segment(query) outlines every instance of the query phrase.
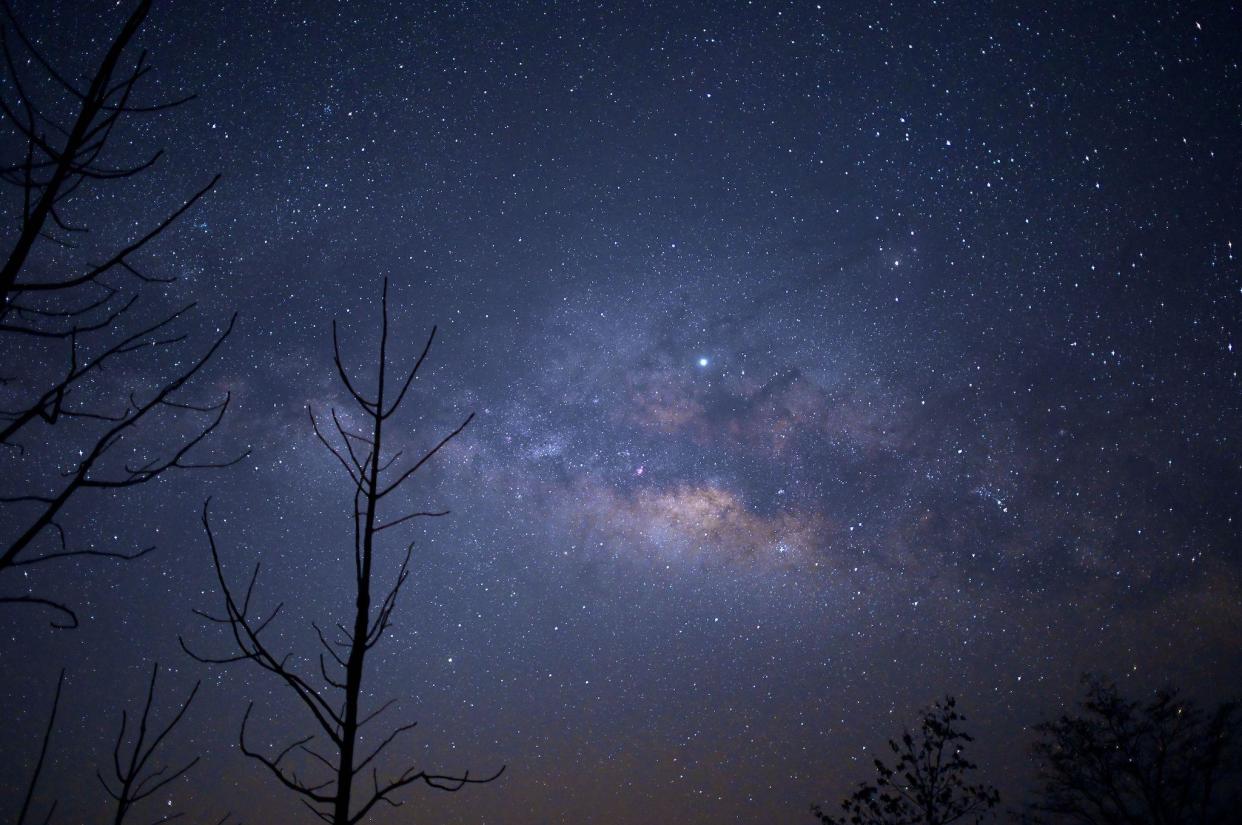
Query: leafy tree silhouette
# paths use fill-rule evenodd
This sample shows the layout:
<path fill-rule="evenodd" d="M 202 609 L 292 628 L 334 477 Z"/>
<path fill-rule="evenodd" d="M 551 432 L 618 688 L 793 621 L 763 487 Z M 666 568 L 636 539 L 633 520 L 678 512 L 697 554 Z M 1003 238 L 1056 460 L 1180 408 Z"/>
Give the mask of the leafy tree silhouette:
<path fill-rule="evenodd" d="M 948 696 L 924 711 L 916 731 L 904 730 L 899 740 L 888 740 L 896 761 L 891 767 L 879 757 L 874 762 L 877 773 L 876 780 L 861 783 L 854 793 L 842 801 L 840 816 L 829 815 L 819 804 L 812 806 L 812 812 L 824 825 L 947 825 L 951 823 L 984 821 L 999 802 L 999 792 L 987 784 L 972 784 L 968 779 L 977 766 L 963 756 L 965 745 L 974 739 L 959 727 L 966 720 L 956 709 L 956 699 Z"/>
<path fill-rule="evenodd" d="M 1157 690 L 1147 702 L 1125 698 L 1114 683 L 1092 675 L 1084 676 L 1085 694 L 1077 713 L 1039 724 L 1033 752 L 1039 764 L 1039 796 L 1029 807 L 1027 822 L 1081 822 L 1087 825 L 1222 825 L 1238 821 L 1240 776 L 1238 704 L 1225 702 L 1209 713 L 1171 688 Z"/>

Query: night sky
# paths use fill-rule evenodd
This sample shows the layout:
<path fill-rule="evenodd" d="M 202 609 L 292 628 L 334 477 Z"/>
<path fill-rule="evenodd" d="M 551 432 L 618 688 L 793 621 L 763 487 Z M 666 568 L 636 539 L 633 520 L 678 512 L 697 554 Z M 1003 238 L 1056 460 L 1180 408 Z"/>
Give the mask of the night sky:
<path fill-rule="evenodd" d="M 160 694 L 170 700 L 205 682 L 165 758 L 203 753 L 204 761 L 150 804 L 213 822 L 227 811 L 251 824 L 314 819 L 235 744 L 245 703 L 254 699 L 256 742 L 282 744 L 306 728 L 282 687 L 255 668 L 200 666 L 177 643 L 224 651 L 224 638 L 190 612 L 220 604 L 199 514 L 208 495 L 225 565 L 237 581 L 261 558 L 260 602 L 287 602 L 276 637 L 304 655 L 314 648 L 310 624 L 349 607 L 350 481 L 314 438 L 305 408 L 346 407 L 332 363 L 332 318 L 352 363 L 372 363 L 382 278 L 389 278 L 394 362 L 411 361 L 435 324 L 439 335 L 394 436 L 394 448 L 426 449 L 473 410 L 476 421 L 420 475 L 409 503 L 454 511 L 417 527 L 414 575 L 370 668 L 370 698 L 402 697 L 403 716 L 421 723 L 401 753 L 440 771 L 508 769 L 499 781 L 451 795 L 416 786 L 374 822 L 513 823 L 810 822 L 810 803 L 835 800 L 871 773 L 870 754 L 929 702 L 952 692 L 969 720 L 982 773 L 1016 804 L 1030 781 L 1029 726 L 1075 701 L 1081 672 L 1098 671 L 1139 692 L 1171 679 L 1208 702 L 1227 698 L 1242 678 L 1242 234 L 1242 8 L 1232 3 L 384 3 L 158 3 L 138 39 L 154 66 L 148 101 L 196 91 L 199 99 L 167 113 L 133 118 L 112 147 L 117 164 L 164 146 L 168 154 L 145 176 L 83 190 L 70 213 L 93 229 L 83 250 L 42 249 L 46 269 L 116 248 L 222 172 L 220 185 L 142 256 L 146 270 L 179 280 L 142 289 L 144 317 L 193 300 L 186 341 L 100 379 L 119 396 L 183 368 L 237 312 L 237 330 L 184 396 L 204 402 L 231 391 L 234 406 L 201 455 L 252 454 L 229 470 L 173 473 L 131 492 L 84 492 L 62 522 L 79 545 L 157 551 L 128 565 L 90 558 L 34 567 L 0 588 L 55 597 L 79 611 L 81 629 L 53 631 L 44 612 L 2 606 L 3 810 L 19 801 L 62 665 L 69 674 L 41 795 L 59 797 L 64 822 L 95 821 L 106 800 L 92 773 L 109 758 L 121 710 L 139 703 L 153 660 L 167 668 Z M 124 7 L 19 2 L 14 13 L 67 74 L 86 74 L 121 23 Z M 4 367 L 36 382 L 36 359 L 20 356 Z M 399 563 L 400 539 L 385 545 L 384 576 Z M 6 504 L 0 518 L 7 539 L 19 510 Z"/>

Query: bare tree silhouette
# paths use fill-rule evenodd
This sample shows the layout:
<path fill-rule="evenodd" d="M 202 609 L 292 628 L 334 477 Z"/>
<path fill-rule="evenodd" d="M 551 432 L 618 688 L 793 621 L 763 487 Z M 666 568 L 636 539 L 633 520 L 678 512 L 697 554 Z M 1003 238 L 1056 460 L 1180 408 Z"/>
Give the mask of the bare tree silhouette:
<path fill-rule="evenodd" d="M 459 775 L 430 773 L 412 766 L 382 779 L 375 760 L 401 735 L 413 729 L 416 723 L 398 724 L 361 755 L 365 728 L 396 703 L 392 699 L 365 713 L 361 705 L 366 657 L 388 630 L 400 591 L 408 579 L 413 543 L 407 544 L 399 569 L 386 594 L 375 600 L 373 573 L 379 535 L 419 518 L 447 516 L 447 510 L 380 513 L 386 501 L 470 424 L 474 413 L 401 471 L 396 468 L 402 452 L 384 455 L 387 426 L 400 408 L 432 345 L 435 328 L 408 374 L 391 394 L 388 371 L 388 285 L 385 279 L 382 295 L 382 315 L 374 396 L 365 395 L 343 361 L 335 321 L 333 325 L 334 360 L 341 382 L 369 424 L 369 433 L 353 432 L 333 408 L 330 413 L 337 440 L 323 434 L 313 410 L 309 410 L 313 432 L 344 469 L 350 481 L 354 520 L 353 613 L 327 634 L 313 623 L 322 650 L 318 653 L 319 678 L 300 675 L 288 664 L 292 654 L 275 654 L 263 635 L 282 610 L 283 603 L 263 615 L 250 607 L 261 567 L 257 563 L 242 596 L 228 584 L 205 504 L 202 519 L 224 603 L 222 617 L 196 610 L 200 616 L 229 629 L 236 652 L 225 656 L 203 656 L 183 646 L 197 661 L 220 664 L 249 661 L 281 680 L 315 721 L 315 730 L 271 755 L 246 740 L 253 704 L 246 707 L 239 736 L 241 751 L 261 763 L 323 821 L 337 825 L 352 825 L 365 819 L 377 804 L 402 805 L 393 794 L 417 782 L 448 792 L 497 779 L 505 768 L 483 778 L 473 778 L 467 770 Z M 304 779 L 291 762 L 299 757 L 319 769 L 321 777 Z M 314 743 L 326 739 L 326 754 Z M 369 787 L 358 780 L 369 772 Z"/>
<path fill-rule="evenodd" d="M 115 742 L 112 757 L 114 780 L 105 779 L 103 773 L 97 769 L 96 776 L 106 792 L 117 804 L 111 818 L 114 825 L 123 825 L 135 804 L 148 798 L 185 774 L 199 762 L 199 756 L 171 772 L 166 765 L 156 766 L 151 763 L 152 757 L 185 716 L 196 695 L 201 683 L 196 684 L 170 720 L 157 733 L 152 726 L 151 716 L 159 667 L 157 662 L 153 667 L 142 712 L 127 756 L 123 756 L 129 734 L 128 713 L 123 710 L 120 729 Z M 50 713 L 45 726 L 39 753 L 16 821 L 17 825 L 24 825 L 31 811 L 38 782 L 45 764 L 61 698 L 65 675 L 62 668 L 57 684 Z M 169 812 L 152 821 L 149 825 L 162 825 L 180 818 L 182 812 Z M 59 802 L 53 799 L 41 823 L 47 825 L 53 821 Z M 227 813 L 219 822 L 223 823 L 229 818 Z"/>
<path fill-rule="evenodd" d="M 25 825 L 30 814 L 36 788 L 45 763 L 60 702 L 66 671 L 62 668 L 59 675 L 48 720 L 45 726 L 38 757 L 30 779 L 26 787 L 21 808 L 15 821 L 16 825 Z M 43 825 L 47 825 L 52 821 L 57 805 L 53 800 L 45 817 L 42 821 Z"/>
<path fill-rule="evenodd" d="M 143 281 L 165 280 L 144 275 L 134 265 L 132 256 L 163 232 L 216 184 L 217 176 L 147 232 L 130 241 L 102 262 L 76 273 L 50 278 L 22 278 L 31 254 L 41 239 L 60 246 L 73 247 L 72 237 L 89 231 L 66 220 L 63 211 L 67 202 L 85 183 L 126 179 L 151 168 L 164 153 L 161 149 L 141 163 L 117 168 L 107 166 L 101 160 L 116 126 L 125 116 L 155 113 L 192 101 L 194 95 L 151 105 L 137 105 L 131 100 L 139 82 L 150 71 L 143 51 L 128 71 L 120 69 L 123 56 L 150 12 L 151 0 L 140 0 L 108 47 L 85 91 L 64 77 L 24 33 L 7 2 L 3 8 L 9 24 L 3 28 L 3 52 L 16 100 L 0 97 L 0 107 L 12 128 L 26 141 L 22 155 L 0 168 L 0 178 L 21 190 L 22 202 L 18 236 L 0 271 L 1 321 L 79 318 L 102 308 L 116 292 L 103 278 L 117 269 Z M 76 113 L 68 123 L 57 118 L 54 106 L 39 102 L 29 91 L 8 40 L 10 26 L 30 59 L 76 104 Z M 17 302 L 24 294 L 83 292 L 82 287 L 92 287 L 93 300 L 66 314 L 49 316 L 43 311 Z M 31 334 L 68 336 L 72 329 L 52 330 L 17 326 Z"/>
<path fill-rule="evenodd" d="M 123 825 L 133 806 L 184 775 L 198 763 L 199 757 L 194 758 L 181 767 L 169 772 L 167 765 L 156 767 L 149 764 L 152 756 L 182 719 L 192 703 L 201 684 L 197 683 L 171 719 L 160 731 L 149 738 L 150 717 L 160 664 L 154 663 L 145 702 L 138 724 L 136 734 L 128 758 L 121 756 L 127 738 L 128 714 L 123 710 L 120 728 L 113 751 L 113 780 L 106 779 L 98 769 L 96 775 L 106 792 L 117 803 L 113 825 Z M 159 825 L 181 817 L 181 812 L 171 812 L 153 821 L 150 825 Z"/>
<path fill-rule="evenodd" d="M 899 740 L 889 740 L 889 746 L 897 760 L 891 767 L 879 758 L 873 760 L 878 776 L 873 782 L 862 782 L 853 794 L 841 802 L 841 816 L 828 815 L 819 804 L 812 807 L 812 812 L 824 825 L 948 825 L 952 823 L 985 821 L 999 802 L 999 793 L 987 784 L 972 784 L 968 777 L 977 767 L 963 756 L 964 746 L 974 738 L 959 728 L 965 717 L 957 712 L 955 698 L 947 697 L 923 712 L 917 731 L 905 730 Z"/>
<path fill-rule="evenodd" d="M 74 271 L 63 271 L 74 264 L 39 258 L 43 246 L 69 257 L 87 255 L 80 242 L 90 230 L 68 218 L 76 194 L 141 174 L 159 161 L 162 149 L 136 164 L 110 166 L 105 155 L 119 122 L 179 107 L 194 96 L 148 105 L 135 103 L 135 92 L 150 71 L 144 51 L 124 70 L 127 55 L 152 6 L 150 0 L 140 0 L 109 45 L 84 88 L 71 81 L 35 46 L 6 2 L 0 36 L 9 81 L 0 95 L 2 121 L 18 140 L 3 142 L 19 152 L 0 160 L 0 178 L 18 193 L 17 230 L 0 269 L 0 381 L 5 409 L 0 410 L 0 446 L 6 466 L 0 474 L 0 504 L 5 505 L 5 531 L 0 536 L 0 582 L 12 568 L 80 555 L 129 560 L 150 550 L 70 548 L 59 515 L 80 490 L 129 488 L 149 482 L 170 470 L 226 466 L 240 459 L 200 461 L 190 456 L 219 425 L 229 404 L 229 396 L 208 405 L 185 400 L 180 391 L 201 371 L 233 329 L 234 316 L 200 357 L 175 356 L 179 371 L 146 391 L 100 391 L 104 371 L 176 347 L 188 338 L 175 327 L 195 304 L 144 322 L 132 323 L 143 285 L 170 283 L 174 277 L 149 275 L 139 270 L 139 255 L 217 184 L 218 175 L 149 228 L 93 261 L 85 258 Z M 119 457 L 133 446 L 133 436 L 150 431 L 158 419 L 189 416 L 200 419 L 179 442 L 127 464 Z M 55 627 L 76 627 L 77 617 L 66 603 L 30 594 L 0 596 L 0 603 L 39 605 L 56 611 Z M 48 449 L 43 477 L 18 468 L 26 454 L 26 439 Z M 95 427 L 92 433 L 52 431 L 68 420 Z M 36 91 L 49 86 L 56 91 L 42 100 Z"/>
<path fill-rule="evenodd" d="M 1085 693 L 1077 715 L 1064 715 L 1036 726 L 1039 739 L 1032 749 L 1040 767 L 1040 796 L 1030 806 L 1028 821 L 1072 822 L 1087 825 L 1222 825 L 1237 821 L 1242 781 L 1239 748 L 1240 725 L 1237 703 L 1223 703 L 1209 713 L 1171 688 L 1156 691 L 1146 703 L 1124 697 L 1113 683 L 1092 675 L 1084 677 Z"/>

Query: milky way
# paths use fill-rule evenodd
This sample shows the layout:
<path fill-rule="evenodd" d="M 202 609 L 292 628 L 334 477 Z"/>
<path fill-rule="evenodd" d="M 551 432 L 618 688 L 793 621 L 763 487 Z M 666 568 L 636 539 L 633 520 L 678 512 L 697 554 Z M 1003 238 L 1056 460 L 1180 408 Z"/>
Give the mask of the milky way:
<path fill-rule="evenodd" d="M 148 255 L 149 266 L 178 276 L 153 302 L 197 301 L 188 349 L 207 341 L 235 310 L 240 326 L 194 392 L 235 397 L 216 449 L 253 448 L 239 467 L 163 478 L 151 492 L 83 499 L 65 523 L 72 535 L 158 551 L 127 566 L 91 560 L 31 572 L 32 585 L 78 606 L 84 627 L 54 634 L 40 615 L 3 612 L 7 763 L 30 765 L 58 668 L 68 667 L 64 716 L 48 778 L 70 818 L 103 804 L 85 766 L 106 757 L 121 708 L 136 701 L 155 658 L 178 690 L 203 677 L 203 695 L 173 753 L 204 753 L 204 763 L 165 795 L 206 822 L 231 808 L 249 822 L 298 821 L 300 807 L 236 751 L 237 723 L 253 699 L 274 745 L 301 730 L 276 685 L 242 669 L 203 668 L 182 655 L 176 636 L 211 637 L 190 609 L 215 607 L 214 581 L 197 513 L 209 495 L 225 561 L 237 575 L 264 560 L 263 599 L 288 602 L 278 637 L 293 649 L 312 643 L 308 622 L 344 605 L 350 536 L 348 479 L 315 441 L 305 410 L 347 406 L 331 361 L 330 319 L 339 318 L 350 359 L 372 352 L 381 277 L 391 278 L 395 359 L 414 359 L 434 323 L 440 331 L 392 449 L 424 450 L 473 410 L 477 420 L 432 463 L 408 503 L 453 510 L 416 532 L 415 576 L 374 664 L 375 698 L 398 696 L 419 729 L 404 753 L 441 770 L 509 765 L 503 781 L 450 796 L 423 790 L 375 821 L 536 823 L 797 822 L 868 775 L 871 751 L 937 696 L 956 694 L 978 737 L 976 760 L 1015 803 L 1032 777 L 1023 753 L 1029 726 L 1073 700 L 1082 671 L 1100 671 L 1141 690 L 1171 679 L 1209 700 L 1242 678 L 1242 547 L 1238 426 L 1242 105 L 1236 8 L 1136 2 L 1121 8 L 979 4 L 407 4 L 370 1 L 222 11 L 194 2 L 159 3 L 144 37 L 162 90 L 197 90 L 200 99 L 125 134 L 123 147 L 168 147 L 152 174 L 81 201 L 102 249 L 223 171 L 220 187 Z M 22 3 L 16 10 L 51 52 L 82 70 L 101 46 L 84 23 Z M 171 352 L 111 381 L 127 387 L 177 365 Z M 3 772 L 3 802 L 19 798 L 19 772 Z M 115 29 L 113 9 L 85 15 Z"/>

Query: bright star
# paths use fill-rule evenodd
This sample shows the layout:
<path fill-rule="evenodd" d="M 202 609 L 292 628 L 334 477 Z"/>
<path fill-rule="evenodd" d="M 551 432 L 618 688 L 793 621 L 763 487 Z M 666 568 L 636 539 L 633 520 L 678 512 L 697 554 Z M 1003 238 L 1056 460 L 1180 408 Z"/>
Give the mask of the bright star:
<path fill-rule="evenodd" d="M 698 364 L 700 367 L 704 367 L 708 366 L 709 360 L 705 357 L 700 357 L 698 360 Z"/>

